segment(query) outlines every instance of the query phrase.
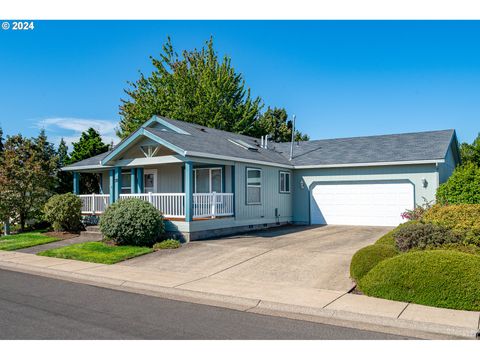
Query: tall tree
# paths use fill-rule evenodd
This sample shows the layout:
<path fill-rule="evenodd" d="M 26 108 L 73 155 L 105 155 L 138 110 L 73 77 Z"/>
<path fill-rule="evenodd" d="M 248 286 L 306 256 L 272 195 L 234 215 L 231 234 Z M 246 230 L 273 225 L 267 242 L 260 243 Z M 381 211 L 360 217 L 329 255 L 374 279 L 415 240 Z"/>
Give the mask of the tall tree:
<path fill-rule="evenodd" d="M 292 131 L 292 121 L 288 119 L 287 111 L 283 108 L 276 108 L 271 109 L 270 106 L 265 113 L 263 113 L 255 124 L 253 131 L 251 131 L 250 135 L 257 137 L 265 135 L 269 135 L 269 139 L 270 139 L 276 142 L 286 142 L 291 141 Z M 309 140 L 309 137 L 296 130 L 294 140 L 297 141 L 304 141 Z"/>
<path fill-rule="evenodd" d="M 251 97 L 250 89 L 246 87 L 243 75 L 236 72 L 231 63 L 231 59 L 226 56 L 220 59 L 215 51 L 212 37 L 200 50 L 184 51 L 181 57 L 175 52 L 170 38 L 168 38 L 159 59 L 150 57 L 155 70 L 148 76 L 140 73 L 140 79 L 135 82 L 128 82 L 130 88 L 125 90 L 129 98 L 123 99 L 120 108 L 121 121 L 118 134 L 122 139 L 134 131 L 153 115 L 160 115 L 219 129 L 246 134 L 253 130 L 254 123 L 260 115 L 261 99 Z"/>
<path fill-rule="evenodd" d="M 476 165 L 480 166 L 480 133 L 479 133 L 475 140 L 471 143 L 473 144 L 463 143 L 461 144 L 460 149 L 461 159 L 463 164 L 472 163 L 476 164 Z"/>
<path fill-rule="evenodd" d="M 3 156 L 0 160 L 0 189 L 2 205 L 0 207 L 4 217 L 9 218 L 13 218 L 18 221 L 23 231 L 27 220 L 38 218 L 40 215 L 44 204 L 52 192 L 51 183 L 52 173 L 54 172 L 56 159 L 46 159 L 43 155 L 41 149 L 36 140 L 32 140 L 25 138 L 20 135 L 8 136 L 4 146 Z"/>
<path fill-rule="evenodd" d="M 3 130 L 0 126 L 0 156 L 1 158 L 4 148 L 4 141 L 3 134 Z"/>
<path fill-rule="evenodd" d="M 68 147 L 66 143 L 62 137 L 57 150 L 57 167 L 58 171 L 56 187 L 56 192 L 61 194 L 66 193 L 72 191 L 73 177 L 70 172 L 61 171 L 60 169 L 66 165 L 70 163 L 70 158 L 68 154 Z"/>
<path fill-rule="evenodd" d="M 73 150 L 68 161 L 69 164 L 83 160 L 103 153 L 109 150 L 109 145 L 105 144 L 102 139 L 100 134 L 94 128 L 90 128 L 81 134 L 79 141 L 72 143 L 73 146 Z M 80 189 L 82 193 L 99 193 L 99 185 L 100 177 L 96 174 L 82 173 L 80 177 Z"/>

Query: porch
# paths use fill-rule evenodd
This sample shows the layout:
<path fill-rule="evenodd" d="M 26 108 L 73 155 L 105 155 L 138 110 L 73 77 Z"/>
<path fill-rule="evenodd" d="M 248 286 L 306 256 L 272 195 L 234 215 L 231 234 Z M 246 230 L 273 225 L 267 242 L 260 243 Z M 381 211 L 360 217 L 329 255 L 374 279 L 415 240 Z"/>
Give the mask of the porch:
<path fill-rule="evenodd" d="M 219 193 L 213 192 L 211 193 L 196 193 L 192 194 L 192 207 L 193 212 L 192 216 L 193 220 L 206 219 L 213 219 L 219 217 L 226 217 L 234 215 L 234 193 Z M 150 203 L 163 214 L 166 219 L 180 221 L 186 218 L 186 193 L 150 193 L 119 194 L 119 200 L 134 198 L 140 199 Z M 101 215 L 110 204 L 110 195 L 100 194 L 91 194 L 89 195 L 78 195 L 82 201 L 82 215 Z"/>

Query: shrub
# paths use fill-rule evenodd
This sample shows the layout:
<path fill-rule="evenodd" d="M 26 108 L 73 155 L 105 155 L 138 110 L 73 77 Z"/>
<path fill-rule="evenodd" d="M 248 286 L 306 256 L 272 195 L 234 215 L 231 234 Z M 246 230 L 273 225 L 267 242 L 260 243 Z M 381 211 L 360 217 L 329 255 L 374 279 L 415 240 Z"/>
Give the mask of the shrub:
<path fill-rule="evenodd" d="M 432 207 L 432 201 L 428 202 L 424 197 L 424 204 L 422 205 L 416 205 L 414 209 L 412 210 L 405 210 L 401 215 L 402 219 L 405 219 L 409 221 L 416 220 L 421 220 L 421 219 L 426 211 Z"/>
<path fill-rule="evenodd" d="M 180 241 L 173 239 L 168 239 L 154 244 L 153 248 L 154 250 L 167 249 L 175 249 L 180 247 L 181 246 Z"/>
<path fill-rule="evenodd" d="M 426 249 L 428 246 L 433 247 L 439 246 L 444 244 L 457 243 L 462 243 L 463 237 L 454 233 L 445 227 L 429 223 L 426 224 L 422 223 L 415 223 L 404 226 L 394 233 L 393 237 L 394 237 L 397 249 L 404 252 L 414 248 L 421 249 Z"/>
<path fill-rule="evenodd" d="M 77 231 L 81 229 L 81 208 L 82 206 L 81 199 L 77 196 L 71 193 L 65 193 L 67 194 L 54 195 L 48 200 L 44 207 L 44 214 L 45 220 L 52 224 L 54 231 Z"/>
<path fill-rule="evenodd" d="M 436 195 L 438 204 L 480 204 L 480 167 L 473 163 L 468 163 L 455 169 L 449 180 L 438 187 Z"/>
<path fill-rule="evenodd" d="M 442 226 L 464 237 L 464 244 L 471 244 L 480 245 L 480 204 L 460 204 L 458 205 L 445 205 L 447 206 L 436 205 L 427 211 L 424 216 L 422 221 Z"/>
<path fill-rule="evenodd" d="M 163 218 L 158 210 L 150 203 L 137 199 L 125 199 L 117 202 L 109 206 L 101 217 L 99 224 L 101 232 L 105 237 L 119 245 L 151 246 L 157 239 L 164 230 L 163 223 Z"/>
<path fill-rule="evenodd" d="M 381 262 L 359 281 L 359 287 L 366 295 L 393 300 L 409 302 L 432 306 L 465 310 L 480 310 L 480 256 L 453 251 L 440 250 L 432 251 L 415 251 L 399 255 Z"/>
<path fill-rule="evenodd" d="M 363 248 L 356 252 L 352 258 L 350 266 L 350 276 L 357 282 L 364 276 L 373 268 L 380 262 L 384 260 L 397 255 L 398 253 L 394 246 L 379 244 L 374 244 Z"/>
<path fill-rule="evenodd" d="M 394 234 L 398 231 L 403 227 L 408 225 L 411 224 L 417 223 L 419 221 L 413 220 L 401 224 L 394 229 L 389 232 L 376 241 L 375 244 L 389 245 L 395 247 L 396 247 L 395 239 L 394 238 Z"/>

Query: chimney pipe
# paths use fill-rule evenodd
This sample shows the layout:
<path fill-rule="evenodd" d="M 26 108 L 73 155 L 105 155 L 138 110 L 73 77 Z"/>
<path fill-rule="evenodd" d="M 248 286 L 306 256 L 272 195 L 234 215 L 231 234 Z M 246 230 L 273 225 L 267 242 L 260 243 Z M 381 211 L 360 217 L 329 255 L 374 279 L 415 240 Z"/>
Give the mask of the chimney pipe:
<path fill-rule="evenodd" d="M 290 161 L 292 160 L 293 156 L 293 148 L 295 136 L 295 123 L 296 117 L 297 116 L 293 115 L 292 128 L 291 142 L 290 153 Z"/>
<path fill-rule="evenodd" d="M 264 148 L 267 149 L 268 149 L 268 139 L 269 135 L 265 135 L 265 139 L 264 146 L 265 144 Z"/>
<path fill-rule="evenodd" d="M 264 139 L 262 134 L 261 139 L 261 148 L 265 147 L 264 146 Z"/>

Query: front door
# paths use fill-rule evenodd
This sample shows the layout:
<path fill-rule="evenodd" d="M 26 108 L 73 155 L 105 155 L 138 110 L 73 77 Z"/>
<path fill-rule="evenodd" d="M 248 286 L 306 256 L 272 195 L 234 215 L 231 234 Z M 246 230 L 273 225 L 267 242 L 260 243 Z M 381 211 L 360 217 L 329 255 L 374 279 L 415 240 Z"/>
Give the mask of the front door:
<path fill-rule="evenodd" d="M 144 192 L 147 193 L 151 192 L 152 193 L 156 193 L 157 191 L 157 169 L 145 169 L 144 172 Z"/>

